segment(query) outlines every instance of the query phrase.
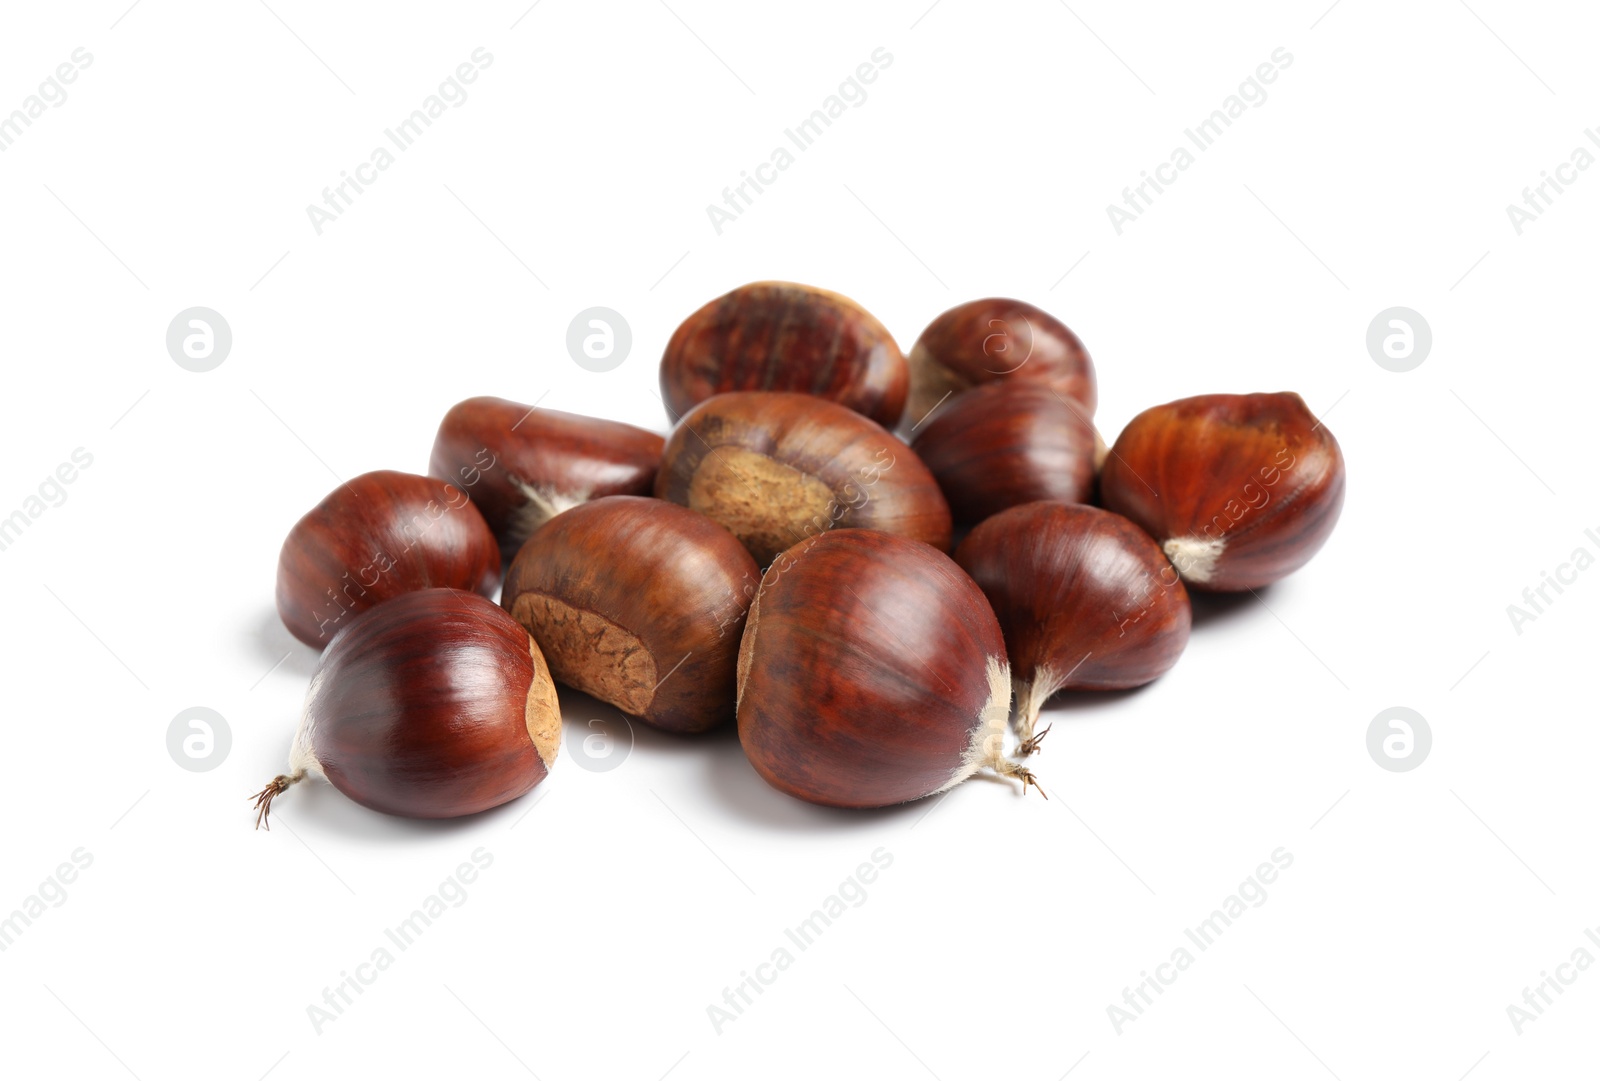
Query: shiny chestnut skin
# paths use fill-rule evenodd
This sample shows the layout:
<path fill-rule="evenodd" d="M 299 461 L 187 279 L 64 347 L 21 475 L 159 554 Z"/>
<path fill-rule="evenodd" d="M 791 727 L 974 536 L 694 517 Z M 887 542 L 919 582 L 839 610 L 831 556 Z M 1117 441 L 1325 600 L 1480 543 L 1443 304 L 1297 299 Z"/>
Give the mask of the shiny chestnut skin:
<path fill-rule="evenodd" d="M 1092 418 L 1098 400 L 1093 362 L 1080 339 L 1064 323 L 1032 304 L 1008 298 L 988 298 L 965 303 L 940 314 L 923 331 L 910 352 L 911 392 L 906 416 L 913 422 L 921 421 L 947 394 L 958 394 L 972 386 L 998 380 L 1043 381 L 1083 405 L 1086 416 Z"/>
<path fill-rule="evenodd" d="M 1011 693 L 1003 636 L 989 605 L 974 583 L 945 554 L 906 538 L 868 530 L 846 529 L 820 534 L 782 553 L 766 572 L 745 626 L 738 667 L 738 722 L 740 741 L 755 770 L 775 788 L 809 802 L 844 808 L 884 807 L 944 791 L 984 768 L 1031 782 L 1031 775 L 1005 760 L 1001 749 Z"/>
<path fill-rule="evenodd" d="M 482 513 L 499 542 L 504 560 L 508 561 L 532 532 L 558 513 L 587 500 L 610 495 L 650 495 L 664 442 L 663 436 L 620 422 L 529 406 L 495 397 L 474 397 L 453 405 L 442 421 L 431 453 L 430 474 L 461 487 Z"/>
<path fill-rule="evenodd" d="M 539 644 L 556 679 L 659 728 L 676 733 L 702 732 L 733 719 L 734 677 L 739 638 L 760 571 L 738 540 L 714 521 L 677 505 L 652 498 L 613 496 L 590 501 L 557 516 L 525 542 L 508 571 L 502 604 Z"/>
<path fill-rule="evenodd" d="M 909 447 L 878 425 L 844 407 L 806 395 L 768 392 L 734 392 L 713 397 L 690 411 L 668 439 L 656 485 L 656 496 L 706 514 L 733 532 L 764 568 L 777 554 L 806 537 L 831 528 L 869 528 L 900 534 L 947 551 L 952 529 L 949 508 L 932 475 Z"/>
<path fill-rule="evenodd" d="M 277 608 L 285 625 L 300 641 L 320 649 L 356 614 L 393 597 L 422 588 L 449 587 L 491 595 L 499 581 L 500 559 L 493 535 L 481 514 L 461 488 L 437 479 L 393 471 L 375 471 L 358 476 L 333 491 L 293 527 L 281 548 L 276 589 Z"/>
<path fill-rule="evenodd" d="M 799 391 L 837 402 L 889 428 L 899 421 L 905 404 L 910 378 L 905 358 L 885 326 L 854 301 L 825 289 L 785 282 L 764 281 L 744 285 L 704 305 L 679 326 L 668 343 L 661 362 L 660 381 L 663 399 L 674 420 L 714 394 L 738 390 Z"/>
<path fill-rule="evenodd" d="M 383 813 L 416 818 L 452 818 L 487 810 L 525 794 L 546 777 L 560 747 L 561 721 L 555 687 L 537 646 L 513 619 L 479 594 L 436 587 L 404 594 L 355 617 L 331 641 L 311 682 L 287 775 L 279 776 L 257 799 L 262 824 L 273 798 L 314 771 L 355 802 Z"/>
<path fill-rule="evenodd" d="M 1127 518 L 1092 506 L 1045 501 L 1016 506 L 984 520 L 958 546 L 954 559 L 971 576 L 989 600 L 1003 630 L 1011 663 L 1018 711 L 1017 731 L 1026 751 L 1034 749 L 1034 728 L 1041 705 L 1058 690 L 1117 690 L 1142 686 L 1173 667 L 1187 644 L 1191 626 L 1191 601 L 1179 576 L 1151 537 Z"/>
<path fill-rule="evenodd" d="M 1007 508 L 1044 499 L 1086 503 L 1093 495 L 1095 480 L 1096 434 L 1082 407 L 1044 382 L 1003 380 L 975 387 L 948 400 L 919 431 L 910 445 L 936 478 L 958 523 L 976 523 Z"/>
<path fill-rule="evenodd" d="M 1318 422 L 1297 393 L 1209 395 L 1184 399 L 1150 409 L 1136 416 L 1117 438 L 1101 474 L 1101 493 L 1104 506 L 1135 521 L 1157 540 L 1184 580 L 1193 588 L 1212 591 L 1244 591 L 1270 584 L 1304 565 L 1326 541 L 1338 519 L 1345 493 L 1345 465 L 1339 446 L 1327 427 Z"/>

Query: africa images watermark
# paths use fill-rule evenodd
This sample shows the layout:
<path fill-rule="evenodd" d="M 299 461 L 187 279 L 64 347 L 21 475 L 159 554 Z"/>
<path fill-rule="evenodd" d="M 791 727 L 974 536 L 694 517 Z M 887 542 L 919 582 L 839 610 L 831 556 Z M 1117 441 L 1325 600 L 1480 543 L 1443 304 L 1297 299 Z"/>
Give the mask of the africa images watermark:
<path fill-rule="evenodd" d="M 821 935 L 851 908 L 860 908 L 868 899 L 867 886 L 894 863 L 894 855 L 881 845 L 870 854 L 870 862 L 863 862 L 804 920 L 783 932 L 786 942 L 773 950 L 767 960 L 754 966 L 755 972 L 741 971 L 741 980 L 731 987 L 725 987 L 720 1004 L 715 1002 L 707 1005 L 706 1012 L 716 1034 L 721 1035 L 727 1025 L 739 1019 L 748 1007 L 796 961 L 796 954 L 788 948 L 791 943 L 801 954 L 814 945 Z"/>
<path fill-rule="evenodd" d="M 322 190 L 323 206 L 308 204 L 305 210 L 316 235 L 322 235 L 325 226 L 338 220 L 354 203 L 357 198 L 398 160 L 394 151 L 403 153 L 411 149 L 426 131 L 451 108 L 459 108 L 469 99 L 466 86 L 477 81 L 480 72 L 491 66 L 495 57 L 481 46 L 472 51 L 469 62 L 461 62 L 416 109 L 391 128 L 386 128 L 383 133 L 389 145 L 380 144 L 371 151 L 368 161 L 356 165 L 353 170 L 341 171 L 341 182 Z"/>
<path fill-rule="evenodd" d="M 68 899 L 67 887 L 75 882 L 80 873 L 93 865 L 94 857 L 86 848 L 78 847 L 69 855 L 70 862 L 63 862 L 28 896 L 11 912 L 0 919 L 0 954 L 12 947 L 24 932 L 52 908 L 60 908 Z"/>
<path fill-rule="evenodd" d="M 494 863 L 494 856 L 486 848 L 478 847 L 470 855 L 470 862 L 463 862 L 400 923 L 383 931 L 385 942 L 372 950 L 368 959 L 354 966 L 354 972 L 342 971 L 338 982 L 324 989 L 321 1001 L 306 1005 L 306 1013 L 317 1035 L 323 1034 L 326 1026 L 338 1020 L 360 995 L 377 981 L 379 975 L 393 965 L 398 954 L 410 949 L 449 909 L 462 907 L 470 897 L 467 887 L 477 881 L 479 875 Z"/>
<path fill-rule="evenodd" d="M 1540 583 L 1524 589 L 1521 598 L 1525 607 L 1514 604 L 1508 605 L 1506 610 L 1512 626 L 1518 636 L 1524 634 L 1523 625 L 1537 620 L 1565 591 L 1563 587 L 1574 585 L 1578 580 L 1578 575 L 1596 563 L 1596 556 L 1586 547 L 1581 545 L 1574 549 L 1568 561 L 1558 564 L 1553 575 L 1543 570 L 1539 571 Z M 1600 549 L 1600 532 L 1592 528 L 1586 530 L 1584 537 Z"/>
<path fill-rule="evenodd" d="M 1506 1007 L 1506 1014 L 1518 1036 L 1524 1034 L 1525 1026 L 1540 1019 L 1544 1014 L 1547 1007 L 1554 1004 L 1556 996 L 1564 995 L 1566 988 L 1572 986 L 1582 974 L 1595 964 L 1595 956 L 1587 945 L 1580 945 L 1571 952 L 1568 960 L 1555 966 L 1554 975 L 1548 970 L 1541 971 L 1541 981 L 1531 987 L 1524 988 L 1520 1004 L 1513 1002 Z M 1590 945 L 1600 950 L 1600 928 L 1585 928 L 1583 933 Z"/>
<path fill-rule="evenodd" d="M 1594 152 L 1581 144 L 1570 152 L 1569 160 L 1556 165 L 1553 170 L 1541 171 L 1541 183 L 1522 189 L 1523 206 L 1511 203 L 1506 206 L 1506 213 L 1516 235 L 1521 236 L 1527 225 L 1535 221 L 1554 205 L 1555 198 L 1565 192 L 1566 188 L 1577 181 L 1580 173 L 1588 170 L 1597 161 Z M 1583 134 L 1595 147 L 1600 148 L 1600 127 L 1585 129 Z"/>
<path fill-rule="evenodd" d="M 880 45 L 870 55 L 870 62 L 864 60 L 813 112 L 791 128 L 784 128 L 783 136 L 800 153 L 810 149 L 825 131 L 850 108 L 864 105 L 868 97 L 866 86 L 876 81 L 880 72 L 893 64 L 894 56 Z M 787 146 L 780 144 L 771 151 L 768 160 L 742 172 L 740 183 L 722 190 L 722 206 L 707 204 L 706 211 L 711 225 L 718 236 L 726 225 L 732 223 L 754 204 L 756 196 L 778 180 L 779 174 L 789 169 L 797 159 Z"/>
<path fill-rule="evenodd" d="M 1244 881 L 1205 919 L 1192 928 L 1184 928 L 1183 935 L 1202 953 L 1211 948 L 1248 909 L 1261 907 L 1268 898 L 1267 886 L 1275 882 L 1280 874 L 1294 863 L 1294 855 L 1281 845 Z M 1141 971 L 1139 983 L 1124 988 L 1120 1004 L 1113 1002 L 1106 1007 L 1108 1017 L 1117 1035 L 1122 1035 L 1126 1026 L 1143 1016 L 1147 1008 L 1195 962 L 1196 956 L 1187 945 L 1181 945 L 1172 951 L 1168 960 L 1155 966 L 1155 972 Z"/>
<path fill-rule="evenodd" d="M 65 486 L 73 484 L 84 470 L 88 469 L 94 462 L 94 456 L 82 446 L 71 451 L 70 460 L 61 462 L 52 473 L 46 475 L 37 488 L 37 494 L 30 494 L 23 501 L 21 507 L 0 519 L 0 551 L 5 551 L 15 545 L 25 531 L 50 508 L 58 508 L 66 502 L 69 494 Z"/>
<path fill-rule="evenodd" d="M 1183 133 L 1188 145 L 1181 143 L 1171 151 L 1168 161 L 1160 163 L 1149 171 L 1142 171 L 1140 183 L 1123 189 L 1123 206 L 1108 203 L 1106 210 L 1111 225 L 1117 236 L 1154 204 L 1155 197 L 1161 194 L 1197 161 L 1196 153 L 1208 151 L 1228 129 L 1251 108 L 1258 108 L 1268 100 L 1267 85 L 1275 82 L 1281 72 L 1292 65 L 1294 57 L 1281 45 L 1271 53 L 1268 61 L 1261 62 L 1251 75 L 1209 115 Z"/>
<path fill-rule="evenodd" d="M 45 115 L 47 108 L 60 108 L 68 99 L 66 85 L 75 82 L 81 72 L 92 65 L 94 58 L 84 47 L 78 47 L 70 54 L 69 61 L 61 63 L 38 87 L 36 91 L 25 98 L 21 106 L 5 116 L 0 116 L 0 152 L 8 150 L 34 122 Z"/>

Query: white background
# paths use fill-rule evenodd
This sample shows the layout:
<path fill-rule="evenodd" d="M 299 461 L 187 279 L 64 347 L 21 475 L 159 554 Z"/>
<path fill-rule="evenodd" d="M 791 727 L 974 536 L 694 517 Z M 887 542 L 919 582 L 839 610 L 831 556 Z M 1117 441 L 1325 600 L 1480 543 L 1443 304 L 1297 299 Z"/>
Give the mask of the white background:
<path fill-rule="evenodd" d="M 0 559 L 7 735 L 0 915 L 20 904 L 80 846 L 94 862 L 0 957 L 0 1060 L 9 1074 L 158 1078 L 923 1076 L 1568 1078 L 1593 1065 L 1600 972 L 1589 970 L 1518 1036 L 1506 1011 L 1600 926 L 1593 656 L 1600 569 L 1586 572 L 1518 635 L 1505 610 L 1600 528 L 1592 475 L 1594 270 L 1600 170 L 1587 172 L 1518 236 L 1505 211 L 1600 126 L 1592 10 L 1505 0 L 1129 6 L 1102 2 L 717 4 L 706 0 L 428 4 L 116 2 L 6 7 L 0 27 L 0 113 L 15 108 L 80 45 L 94 56 L 69 93 L 0 154 L 5 395 L 0 517 L 16 509 L 79 446 L 95 461 Z M 813 282 L 858 298 L 908 346 L 937 312 L 978 295 L 1021 296 L 1066 319 L 1097 358 L 1107 438 L 1143 407 L 1194 393 L 1297 389 L 1342 441 L 1350 476 L 1344 520 L 1313 564 L 1255 599 L 1203 605 L 1183 663 L 1145 692 L 1064 701 L 1038 766 L 1051 800 L 973 781 L 941 801 L 864 815 L 821 811 L 768 789 L 730 735 L 689 742 L 642 730 L 618 769 L 587 772 L 567 752 L 533 797 L 467 821 L 425 825 L 371 814 L 319 783 L 283 798 L 279 829 L 254 833 L 246 796 L 281 769 L 314 655 L 280 628 L 271 600 L 278 546 L 291 523 L 338 482 L 372 468 L 424 469 L 436 422 L 457 399 L 486 393 L 663 428 L 655 361 L 676 322 L 713 295 L 760 277 Z M 319 237 L 305 211 L 480 45 L 495 58 L 469 92 Z M 881 45 L 894 57 L 868 94 L 719 236 L 705 210 Z M 319 1035 L 306 1011 L 480 846 L 494 857 L 469 894 Z M 1255 106 L 1119 236 L 1105 211 L 1280 46 L 1294 59 Z M 1116 1032 L 1107 1010 L 1281 845 L 1294 865 L 1138 1019 Z M 880 846 L 894 861 L 853 907 L 719 1035 L 707 1011 Z M 1433 730 L 1432 754 L 1413 772 L 1381 770 L 1365 749 L 1368 722 L 1391 705 L 1420 710 Z M 623 313 L 635 345 L 618 370 L 591 374 L 566 355 L 567 322 L 594 304 Z M 182 371 L 164 348 L 167 323 L 195 304 L 226 316 L 234 348 L 212 373 Z M 1426 316 L 1435 344 L 1416 371 L 1383 371 L 1364 344 L 1373 315 L 1400 304 Z M 168 723 L 192 705 L 226 716 L 233 748 L 212 772 L 180 770 L 165 748 Z M 569 747 L 612 712 L 564 691 Z"/>

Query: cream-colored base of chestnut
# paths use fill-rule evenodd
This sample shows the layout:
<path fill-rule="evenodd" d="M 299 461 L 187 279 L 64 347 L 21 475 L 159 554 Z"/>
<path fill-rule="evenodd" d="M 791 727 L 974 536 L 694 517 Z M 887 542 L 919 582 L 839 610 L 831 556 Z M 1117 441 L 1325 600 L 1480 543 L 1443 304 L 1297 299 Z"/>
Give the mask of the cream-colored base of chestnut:
<path fill-rule="evenodd" d="M 1011 684 L 1009 664 L 991 655 L 986 662 L 986 677 L 990 692 L 961 763 L 945 784 L 930 795 L 942 793 L 965 781 L 982 769 L 988 769 L 1001 776 L 1021 780 L 1024 786 L 1035 782 L 1030 771 L 1006 757 L 1004 744 L 1011 700 Z"/>
<path fill-rule="evenodd" d="M 1217 566 L 1226 546 L 1224 540 L 1194 537 L 1181 537 L 1167 539 L 1162 545 L 1163 550 L 1184 581 L 1205 585 L 1214 578 Z"/>

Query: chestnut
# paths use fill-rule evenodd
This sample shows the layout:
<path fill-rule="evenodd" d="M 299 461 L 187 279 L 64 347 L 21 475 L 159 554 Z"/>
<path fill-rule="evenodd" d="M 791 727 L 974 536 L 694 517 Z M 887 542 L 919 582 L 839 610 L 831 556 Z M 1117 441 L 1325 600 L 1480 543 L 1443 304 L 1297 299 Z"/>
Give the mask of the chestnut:
<path fill-rule="evenodd" d="M 1087 416 L 1092 417 L 1098 400 L 1093 364 L 1081 340 L 1065 324 L 1041 309 L 1023 301 L 1004 298 L 988 298 L 965 303 L 940 314 L 923 331 L 910 352 L 911 390 L 907 416 L 919 422 L 946 397 L 978 384 L 999 380 L 1039 380 L 1054 386 L 1060 393 L 1081 403 Z"/>
<path fill-rule="evenodd" d="M 732 719 L 734 708 L 734 676 L 739 639 L 759 568 L 734 536 L 711 519 L 674 504 L 650 498 L 613 496 L 587 502 L 554 518 L 529 539 L 511 563 L 501 603 L 538 642 L 556 679 L 654 726 L 677 733 L 701 732 Z"/>
<path fill-rule="evenodd" d="M 885 326 L 852 299 L 823 289 L 786 282 L 764 281 L 744 285 L 704 305 L 679 326 L 668 343 L 661 362 L 660 379 L 662 398 L 675 419 L 714 394 L 737 390 L 801 391 L 836 402 L 890 428 L 899 422 L 905 404 L 910 378 L 905 358 Z"/>
<path fill-rule="evenodd" d="M 663 436 L 620 422 L 523 405 L 496 397 L 474 397 L 454 405 L 443 418 L 432 450 L 429 474 L 460 486 L 480 510 L 499 541 L 504 560 L 508 561 L 532 532 L 556 514 L 589 499 L 617 494 L 650 495 L 664 442 Z"/>
<path fill-rule="evenodd" d="M 800 393 L 730 392 L 712 398 L 691 410 L 668 438 L 656 484 L 656 496 L 703 513 L 732 531 L 764 568 L 779 553 L 808 536 L 831 528 L 858 527 L 894 532 L 947 551 L 952 528 L 949 508 L 933 476 L 909 447 L 875 423 L 842 406 Z"/>
<path fill-rule="evenodd" d="M 1063 396 L 1051 385 L 1038 381 L 1002 380 L 973 388 L 951 399 L 915 437 L 910 445 L 935 477 L 958 523 L 975 523 L 1012 506 L 1042 500 L 1087 502 L 1095 491 L 1097 435 L 1082 406 Z"/>
<path fill-rule="evenodd" d="M 1022 754 L 1036 750 L 1035 724 L 1044 701 L 1059 690 L 1121 690 L 1146 684 L 1173 667 L 1186 646 L 1191 628 L 1191 603 L 1181 579 L 1153 540 L 1134 523 L 1116 514 L 1091 506 L 1042 500 L 1010 508 L 981 522 L 960 544 L 954 558 L 986 595 L 1002 627 L 1012 667 Z"/>
<path fill-rule="evenodd" d="M 290 756 L 290 768 L 255 796 L 258 828 L 266 823 L 273 799 L 312 773 L 320 773 L 348 798 L 375 811 L 414 818 L 450 818 L 487 810 L 523 795 L 546 777 L 560 746 L 561 720 L 555 687 L 538 647 L 515 621 L 481 595 L 447 588 L 430 588 L 402 595 L 356 617 L 334 637 L 314 673 Z"/>
<path fill-rule="evenodd" d="M 1330 430 L 1316 419 L 1297 393 L 1219 394 L 1188 398 L 1146 410 L 1133 419 L 1116 440 L 1100 477 L 1103 505 L 1133 520 L 1155 538 L 1185 581 L 1199 590 L 1249 591 L 1280 579 L 1307 563 L 1328 538 L 1342 509 L 1345 487 L 1344 457 Z"/>
<path fill-rule="evenodd" d="M 1002 754 L 1011 685 L 1002 632 L 982 592 L 949 557 L 927 545 L 888 533 L 843 528 L 821 534 L 787 550 L 768 568 L 748 616 L 739 653 L 737 710 L 739 739 L 754 769 L 775 788 L 808 802 L 844 808 L 883 807 L 946 791 L 983 768 L 1033 784 L 1033 775 Z"/>
<path fill-rule="evenodd" d="M 480 512 L 461 489 L 438 479 L 393 471 L 375 471 L 358 476 L 335 489 L 293 527 L 281 548 L 275 598 L 281 619 L 295 637 L 319 650 L 357 613 L 404 593 L 428 587 L 451 587 L 491 595 L 499 581 L 501 563 L 495 539 Z"/>

